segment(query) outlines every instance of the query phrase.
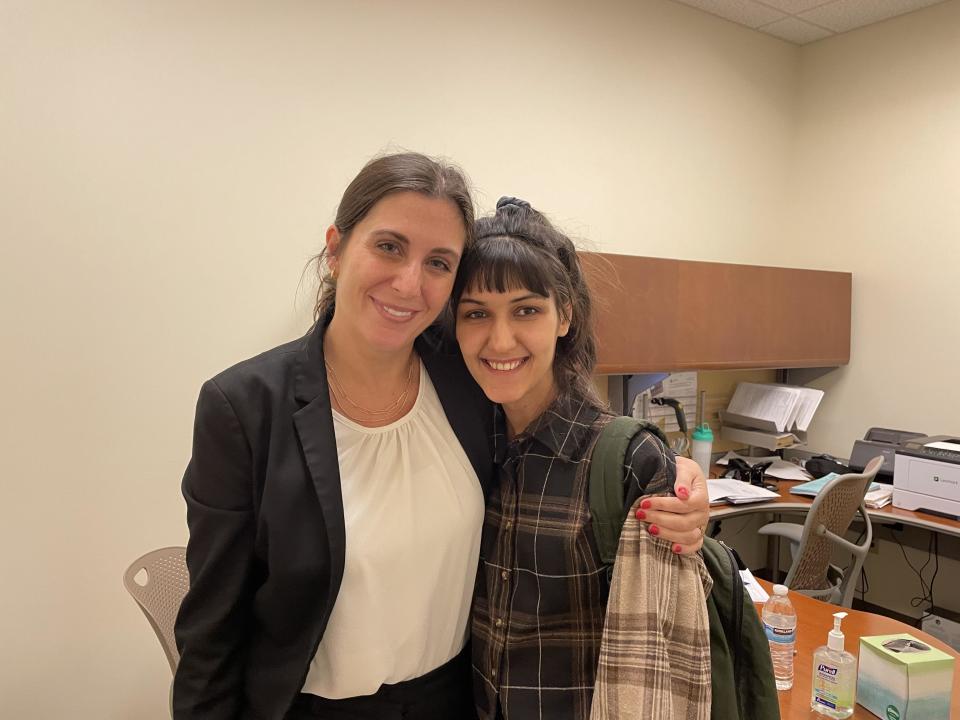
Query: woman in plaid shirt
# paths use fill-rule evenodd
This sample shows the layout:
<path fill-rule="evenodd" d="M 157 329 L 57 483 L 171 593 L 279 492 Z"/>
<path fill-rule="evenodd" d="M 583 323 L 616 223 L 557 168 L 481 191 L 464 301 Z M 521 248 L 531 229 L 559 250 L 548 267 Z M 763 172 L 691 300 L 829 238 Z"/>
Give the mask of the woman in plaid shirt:
<path fill-rule="evenodd" d="M 597 357 L 591 322 L 591 300 L 573 243 L 523 200 L 501 198 L 495 215 L 477 221 L 475 246 L 465 254 L 454 290 L 457 338 L 468 369 L 490 399 L 499 404 L 500 422 L 494 439 L 500 478 L 488 500 L 482 533 L 480 566 L 475 587 L 472 626 L 475 700 L 481 720 L 584 720 L 590 716 L 610 585 L 607 568 L 601 563 L 591 530 L 588 491 L 590 456 L 598 435 L 611 416 L 597 396 L 590 377 Z M 624 506 L 629 508 L 640 496 L 671 491 L 676 474 L 676 458 L 655 435 L 642 431 L 628 447 L 624 481 Z M 701 627 L 688 648 L 701 664 L 704 651 L 709 671 L 709 648 L 703 649 Z M 654 537 L 661 533 L 653 513 L 640 508 L 636 517 L 651 521 L 645 532 Z M 684 553 L 684 543 L 660 543 L 667 555 Z M 699 548 L 702 528 L 694 527 L 684 541 Z M 665 497 L 656 503 L 680 501 Z"/>

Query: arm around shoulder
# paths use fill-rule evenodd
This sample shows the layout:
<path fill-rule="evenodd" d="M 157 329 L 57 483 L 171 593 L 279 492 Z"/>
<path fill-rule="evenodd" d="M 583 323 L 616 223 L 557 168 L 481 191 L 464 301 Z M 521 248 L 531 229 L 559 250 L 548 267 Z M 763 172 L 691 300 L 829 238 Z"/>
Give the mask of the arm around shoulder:
<path fill-rule="evenodd" d="M 175 720 L 237 718 L 242 710 L 244 664 L 252 601 L 255 524 L 251 448 L 233 406 L 214 379 L 203 384 L 197 404 L 192 454 L 182 482 L 182 491 L 187 507 L 187 521 L 190 535 L 186 555 L 190 579 L 190 588 L 181 606 L 175 628 L 176 641 L 181 656 L 174 680 L 173 715 Z"/>

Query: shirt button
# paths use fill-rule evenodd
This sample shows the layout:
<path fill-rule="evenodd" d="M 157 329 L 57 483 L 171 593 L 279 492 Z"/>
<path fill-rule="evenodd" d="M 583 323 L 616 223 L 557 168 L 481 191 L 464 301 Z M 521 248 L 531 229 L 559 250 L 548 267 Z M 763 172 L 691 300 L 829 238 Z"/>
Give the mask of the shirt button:
<path fill-rule="evenodd" d="M 504 570 L 504 571 L 501 572 L 501 577 L 503 580 L 507 580 L 508 578 L 508 572 Z"/>
<path fill-rule="evenodd" d="M 512 521 L 508 520 L 507 522 L 506 520 L 505 527 L 506 529 L 510 529 L 512 527 L 513 523 Z"/>
<path fill-rule="evenodd" d="M 495 626 L 499 628 L 500 627 L 503 625 L 503 621 L 502 618 L 497 618 L 495 622 Z"/>
<path fill-rule="evenodd" d="M 492 669 L 491 672 L 491 676 L 492 678 L 496 678 L 497 674 L 497 670 L 496 669 Z"/>

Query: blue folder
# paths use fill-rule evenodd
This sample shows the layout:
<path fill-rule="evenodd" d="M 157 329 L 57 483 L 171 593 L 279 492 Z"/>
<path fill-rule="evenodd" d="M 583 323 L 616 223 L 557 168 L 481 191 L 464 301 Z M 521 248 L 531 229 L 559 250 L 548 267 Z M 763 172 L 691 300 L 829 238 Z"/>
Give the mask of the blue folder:
<path fill-rule="evenodd" d="M 790 493 L 807 496 L 815 497 L 825 485 L 835 478 L 840 476 L 836 473 L 829 473 L 822 477 L 811 481 L 800 484 L 790 488 Z M 885 487 L 877 482 L 872 482 L 868 491 L 878 490 Z"/>

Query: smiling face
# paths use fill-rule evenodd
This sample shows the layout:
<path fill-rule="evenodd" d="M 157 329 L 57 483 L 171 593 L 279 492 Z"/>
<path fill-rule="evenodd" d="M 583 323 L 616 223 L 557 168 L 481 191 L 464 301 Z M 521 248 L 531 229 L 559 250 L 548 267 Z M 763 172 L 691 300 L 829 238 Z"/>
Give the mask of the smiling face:
<path fill-rule="evenodd" d="M 435 320 L 449 299 L 457 267 L 464 248 L 466 233 L 462 214 L 451 200 L 430 197 L 416 192 L 398 192 L 381 199 L 353 229 L 345 243 L 335 226 L 327 231 L 328 264 L 336 277 L 335 315 L 330 325 L 358 334 L 371 349 L 388 352 L 409 350 L 415 338 Z"/>
<path fill-rule="evenodd" d="M 456 315 L 456 334 L 466 365 L 489 399 L 503 405 L 514 433 L 520 432 L 547 407 L 556 395 L 553 367 L 557 339 L 567 334 L 571 321 L 562 317 L 553 298 L 540 295 L 523 288 L 498 292 L 473 287 L 466 290 L 460 299 Z"/>

